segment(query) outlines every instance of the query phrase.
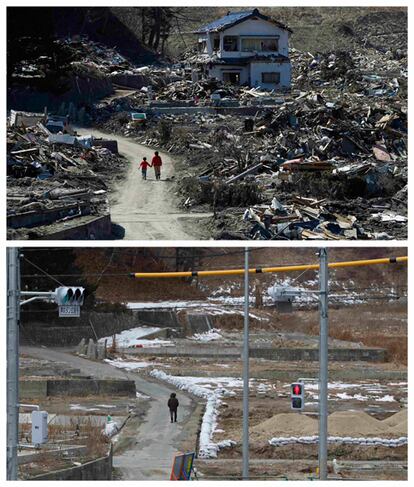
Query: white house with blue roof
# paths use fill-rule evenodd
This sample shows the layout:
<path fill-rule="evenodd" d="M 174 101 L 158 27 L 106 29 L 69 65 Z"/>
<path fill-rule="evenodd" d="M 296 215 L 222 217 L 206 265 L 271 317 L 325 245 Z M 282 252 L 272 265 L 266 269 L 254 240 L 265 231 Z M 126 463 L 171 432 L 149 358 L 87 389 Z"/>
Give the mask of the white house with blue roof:
<path fill-rule="evenodd" d="M 274 19 L 261 13 L 256 9 L 245 11 L 229 12 L 223 17 L 197 29 L 194 33 L 198 35 L 199 54 L 196 59 L 205 77 L 214 78 L 226 82 L 271 90 L 289 90 L 291 85 L 291 65 L 289 57 L 289 35 L 292 31 L 287 27 Z"/>

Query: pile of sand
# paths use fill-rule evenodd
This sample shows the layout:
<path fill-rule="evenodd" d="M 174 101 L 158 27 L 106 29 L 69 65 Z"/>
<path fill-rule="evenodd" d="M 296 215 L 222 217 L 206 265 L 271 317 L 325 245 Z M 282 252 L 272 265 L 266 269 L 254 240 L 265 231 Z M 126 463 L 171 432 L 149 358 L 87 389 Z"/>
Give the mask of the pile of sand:
<path fill-rule="evenodd" d="M 268 438 L 286 436 L 284 437 L 297 436 L 312 436 L 318 434 L 318 421 L 305 415 L 294 413 L 281 413 L 283 414 L 278 414 L 255 426 L 251 430 L 252 434 L 257 434 L 261 436 L 267 436 Z"/>
<path fill-rule="evenodd" d="M 408 416 L 407 409 L 404 409 L 382 421 L 382 423 L 386 424 L 391 432 L 398 436 L 407 436 L 408 432 Z"/>
<path fill-rule="evenodd" d="M 407 412 L 404 410 L 382 421 L 376 419 L 365 412 L 349 411 L 341 411 L 332 413 L 328 418 L 328 436 L 351 437 L 355 438 L 364 437 L 379 437 L 383 438 L 407 436 Z M 302 414 L 292 413 L 282 413 L 274 416 L 258 424 L 250 429 L 252 436 L 256 438 L 267 439 L 274 437 L 289 437 L 312 436 L 318 434 L 318 420 Z"/>
<path fill-rule="evenodd" d="M 328 432 L 330 436 L 368 437 L 373 436 L 383 437 L 389 433 L 389 426 L 371 416 L 365 412 L 345 411 L 338 411 L 328 416 Z"/>

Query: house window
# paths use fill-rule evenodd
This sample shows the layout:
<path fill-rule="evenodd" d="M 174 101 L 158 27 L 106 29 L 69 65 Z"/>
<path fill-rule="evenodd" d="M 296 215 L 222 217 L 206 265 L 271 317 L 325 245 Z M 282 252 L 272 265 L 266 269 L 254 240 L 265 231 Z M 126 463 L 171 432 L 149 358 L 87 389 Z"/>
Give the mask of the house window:
<path fill-rule="evenodd" d="M 241 40 L 242 46 L 241 50 L 244 52 L 250 52 L 254 51 L 259 52 L 278 52 L 278 38 L 245 38 Z"/>
<path fill-rule="evenodd" d="M 223 72 L 223 81 L 224 83 L 228 83 L 236 85 L 239 85 L 240 83 L 240 73 L 238 72 Z"/>
<path fill-rule="evenodd" d="M 262 83 L 267 84 L 279 84 L 280 82 L 280 73 L 278 72 L 263 72 L 262 75 Z"/>
<path fill-rule="evenodd" d="M 224 51 L 238 51 L 238 37 L 236 36 L 224 36 L 223 45 Z"/>
<path fill-rule="evenodd" d="M 215 37 L 214 39 L 213 37 L 213 51 L 219 51 L 220 47 L 220 39 L 219 37 Z"/>

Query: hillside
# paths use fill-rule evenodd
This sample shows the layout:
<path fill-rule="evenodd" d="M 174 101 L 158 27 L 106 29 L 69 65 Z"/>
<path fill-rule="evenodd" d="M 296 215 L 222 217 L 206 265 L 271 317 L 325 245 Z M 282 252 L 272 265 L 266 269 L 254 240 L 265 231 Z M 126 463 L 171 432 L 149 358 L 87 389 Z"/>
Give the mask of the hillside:
<path fill-rule="evenodd" d="M 288 25 L 293 31 L 291 38 L 291 46 L 301 51 L 319 52 L 352 49 L 362 45 L 367 46 L 372 46 L 385 51 L 391 48 L 407 49 L 407 10 L 402 7 L 303 7 L 260 7 L 261 11 Z M 228 12 L 241 9 L 233 7 L 207 7 L 202 9 L 190 7 L 185 9 L 188 21 L 178 24 L 168 43 L 168 49 L 171 54 L 178 56 L 182 50 L 191 46 L 194 42 L 194 36 L 190 33 L 198 26 L 224 15 Z M 387 22 L 382 22 L 382 18 L 387 18 Z"/>
<path fill-rule="evenodd" d="M 150 272 L 184 270 L 243 268 L 244 262 L 243 248 L 220 248 L 200 249 L 200 255 L 189 255 L 176 267 L 176 249 L 140 249 L 125 248 L 101 250 L 76 249 L 76 263 L 85 273 L 98 274 L 91 279 L 87 278 L 90 283 L 96 283 L 100 272 L 104 271 L 96 290 L 97 298 L 110 301 L 143 301 L 183 299 L 199 299 L 214 294 L 219 294 L 235 296 L 243 296 L 243 276 L 229 276 L 224 279 L 212 277 L 196 280 L 169 279 L 163 280 L 133 280 L 127 277 L 128 272 Z M 403 288 L 406 284 L 406 267 L 377 266 L 370 268 L 353 268 L 331 271 L 331 279 L 340 283 L 344 283 L 342 287 L 359 287 L 365 289 L 370 287 L 393 286 Z M 312 263 L 318 263 L 315 248 L 281 249 L 261 248 L 256 250 L 251 248 L 250 267 L 258 267 Z M 388 249 L 374 248 L 329 249 L 329 261 L 336 261 L 406 255 L 405 248 Z M 287 275 L 277 276 L 270 274 L 263 274 L 251 277 L 252 288 L 259 283 L 265 289 L 278 279 L 285 279 Z M 315 273 L 308 272 L 301 275 L 297 273 L 290 276 L 300 283 L 315 279 Z M 121 277 L 114 274 L 125 273 Z M 337 284 L 335 288 L 339 289 L 341 285 Z"/>

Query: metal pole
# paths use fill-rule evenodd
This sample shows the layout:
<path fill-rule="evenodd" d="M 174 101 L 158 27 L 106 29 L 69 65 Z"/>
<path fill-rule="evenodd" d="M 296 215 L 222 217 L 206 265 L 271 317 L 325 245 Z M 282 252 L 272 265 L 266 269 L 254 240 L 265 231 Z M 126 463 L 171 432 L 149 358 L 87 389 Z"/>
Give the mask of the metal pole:
<path fill-rule="evenodd" d="M 7 278 L 8 282 L 7 297 L 7 480 L 17 480 L 18 471 L 17 466 L 17 459 L 19 412 L 19 344 L 20 286 L 19 249 L 15 247 L 7 248 Z"/>
<path fill-rule="evenodd" d="M 320 261 L 319 274 L 319 299 L 320 321 L 319 365 L 320 369 L 319 378 L 319 480 L 327 480 L 327 421 L 328 409 L 327 405 L 328 383 L 328 257 L 326 248 L 321 248 L 319 252 Z"/>
<path fill-rule="evenodd" d="M 244 328 L 243 351 L 243 443 L 242 447 L 243 465 L 242 480 L 249 480 L 249 248 L 245 247 L 245 262 L 244 285 L 245 296 L 244 297 Z"/>

